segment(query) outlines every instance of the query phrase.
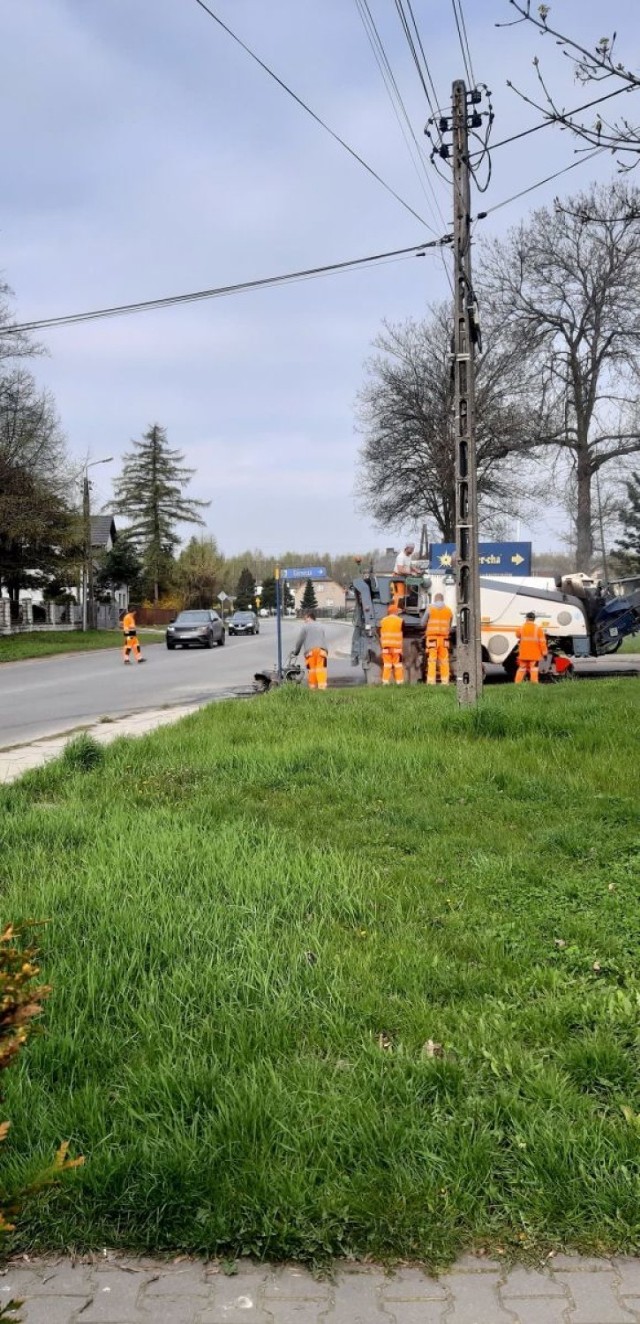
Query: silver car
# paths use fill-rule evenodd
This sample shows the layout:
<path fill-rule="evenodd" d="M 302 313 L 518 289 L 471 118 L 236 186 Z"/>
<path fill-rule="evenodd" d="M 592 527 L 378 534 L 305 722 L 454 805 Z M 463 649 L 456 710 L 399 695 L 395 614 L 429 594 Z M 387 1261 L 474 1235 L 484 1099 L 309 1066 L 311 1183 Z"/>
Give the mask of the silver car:
<path fill-rule="evenodd" d="M 187 610 L 180 613 L 176 619 L 166 628 L 166 648 L 172 650 L 179 646 L 184 648 L 194 646 L 212 648 L 215 642 L 219 647 L 225 645 L 225 632 L 223 623 L 219 615 L 214 610 Z"/>

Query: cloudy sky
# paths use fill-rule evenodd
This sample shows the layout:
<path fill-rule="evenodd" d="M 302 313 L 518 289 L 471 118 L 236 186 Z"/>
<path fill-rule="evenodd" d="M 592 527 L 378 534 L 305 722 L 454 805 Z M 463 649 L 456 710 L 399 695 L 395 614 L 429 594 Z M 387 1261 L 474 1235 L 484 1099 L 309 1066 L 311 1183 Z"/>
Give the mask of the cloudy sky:
<path fill-rule="evenodd" d="M 420 242 L 431 234 L 265 75 L 196 4 L 196 0 L 6 0 L 0 8 L 0 41 L 3 50 L 0 218 L 0 268 L 16 293 L 15 316 L 24 320 L 163 296 L 372 254 Z M 269 291 L 48 332 L 42 337 L 50 356 L 37 364 L 38 377 L 53 390 L 74 456 L 119 457 L 152 420 L 160 422 L 197 472 L 192 494 L 212 501 L 207 523 L 228 555 L 249 545 L 272 553 L 292 547 L 340 552 L 395 540 L 358 513 L 354 495 L 358 447 L 353 408 L 369 347 L 383 320 L 416 317 L 448 291 L 441 258 L 436 254 Z M 403 196 L 437 234 L 449 226 L 450 190 L 433 172 L 433 186 L 442 217 L 420 185 L 363 30 L 355 0 L 211 0 L 211 7 Z M 496 141 L 540 118 L 505 86 L 508 78 L 533 93 L 532 57 L 538 52 L 561 101 L 569 107 L 589 98 L 573 79 L 569 61 L 529 27 L 495 28 L 514 16 L 507 0 L 464 0 L 475 77 L 493 89 Z M 492 186 L 480 205 L 490 207 L 575 159 L 575 144 L 565 133 L 549 128 L 494 153 Z M 465 76 L 450 0 L 412 0 L 440 100 L 446 106 L 453 78 Z M 634 62 L 637 0 L 556 0 L 552 15 L 591 42 L 616 26 L 622 53 Z M 370 1 L 419 139 L 429 111 L 391 0 Z M 615 174 L 615 164 L 604 154 L 486 219 L 486 233 L 501 234 L 533 206 Z M 557 543 L 564 519 L 552 511 L 532 535 L 539 548 Z M 108 468 L 95 470 L 95 503 L 109 499 Z"/>

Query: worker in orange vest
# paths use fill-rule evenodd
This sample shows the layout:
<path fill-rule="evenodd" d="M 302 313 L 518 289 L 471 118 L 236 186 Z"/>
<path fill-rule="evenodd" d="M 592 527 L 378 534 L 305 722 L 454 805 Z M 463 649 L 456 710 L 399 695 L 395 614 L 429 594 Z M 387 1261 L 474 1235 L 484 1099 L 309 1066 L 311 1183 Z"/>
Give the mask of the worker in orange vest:
<path fill-rule="evenodd" d="M 401 685 L 404 680 L 403 653 L 403 626 L 397 603 L 393 602 L 388 605 L 387 613 L 380 623 L 380 633 L 382 653 L 382 685 L 389 685 L 393 674 L 396 684 Z"/>
<path fill-rule="evenodd" d="M 325 629 L 322 625 L 317 623 L 315 611 L 309 610 L 304 613 L 304 623 L 293 650 L 293 656 L 297 657 L 302 649 L 304 655 L 307 672 L 308 689 L 326 690 L 328 682 L 328 649 Z"/>
<path fill-rule="evenodd" d="M 130 654 L 133 650 L 137 663 L 145 661 L 141 654 L 140 644 L 137 635 L 137 630 L 135 616 L 132 610 L 122 611 L 120 613 L 121 626 L 124 636 L 124 662 L 127 666 L 130 662 Z"/>
<path fill-rule="evenodd" d="M 438 670 L 441 684 L 445 685 L 449 683 L 450 675 L 449 650 L 451 629 L 453 614 L 450 608 L 445 605 L 442 593 L 436 593 L 429 608 L 426 629 L 427 684 L 436 685 Z"/>
<path fill-rule="evenodd" d="M 531 611 L 526 613 L 524 625 L 516 629 L 516 635 L 519 640 L 518 657 L 518 666 L 515 678 L 515 683 L 522 683 L 527 675 L 532 683 L 539 683 L 539 663 L 547 655 L 548 649 L 546 634 L 542 626 L 535 625 L 535 612 Z"/>

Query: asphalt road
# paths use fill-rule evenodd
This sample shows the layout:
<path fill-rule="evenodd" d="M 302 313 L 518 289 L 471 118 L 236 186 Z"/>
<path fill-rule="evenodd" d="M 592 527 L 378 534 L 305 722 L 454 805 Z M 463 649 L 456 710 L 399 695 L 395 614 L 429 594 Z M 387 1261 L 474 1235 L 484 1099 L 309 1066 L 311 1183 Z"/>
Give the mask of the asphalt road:
<path fill-rule="evenodd" d="M 103 716 L 116 717 L 166 706 L 199 703 L 252 684 L 254 672 L 276 665 L 275 620 L 264 620 L 259 637 L 228 637 L 224 648 L 167 651 L 163 642 L 143 648 L 146 664 L 124 667 L 120 650 L 107 650 L 4 664 L 0 666 L 0 748 L 23 744 L 97 721 Z M 352 628 L 343 622 L 327 622 L 331 651 L 348 651 Z M 298 621 L 283 622 L 283 654 L 286 659 L 300 627 Z M 348 662 L 330 659 L 331 674 L 352 672 Z"/>

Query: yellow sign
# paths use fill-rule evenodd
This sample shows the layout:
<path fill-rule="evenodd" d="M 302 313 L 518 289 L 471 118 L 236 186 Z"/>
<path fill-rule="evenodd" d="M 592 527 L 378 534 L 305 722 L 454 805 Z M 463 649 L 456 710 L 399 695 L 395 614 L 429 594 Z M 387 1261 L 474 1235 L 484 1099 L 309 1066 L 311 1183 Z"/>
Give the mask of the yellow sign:
<path fill-rule="evenodd" d="M 524 558 L 518 552 L 511 557 L 511 562 L 516 565 L 520 565 L 524 562 Z"/>

